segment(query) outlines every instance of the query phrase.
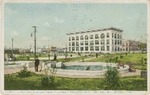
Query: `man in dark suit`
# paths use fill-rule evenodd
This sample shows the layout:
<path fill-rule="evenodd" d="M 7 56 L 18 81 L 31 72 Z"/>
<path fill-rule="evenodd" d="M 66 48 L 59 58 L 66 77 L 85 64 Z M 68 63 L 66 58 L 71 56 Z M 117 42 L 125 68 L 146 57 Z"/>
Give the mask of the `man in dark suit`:
<path fill-rule="evenodd" d="M 35 72 L 38 72 L 39 61 L 38 56 L 36 56 L 35 63 Z"/>

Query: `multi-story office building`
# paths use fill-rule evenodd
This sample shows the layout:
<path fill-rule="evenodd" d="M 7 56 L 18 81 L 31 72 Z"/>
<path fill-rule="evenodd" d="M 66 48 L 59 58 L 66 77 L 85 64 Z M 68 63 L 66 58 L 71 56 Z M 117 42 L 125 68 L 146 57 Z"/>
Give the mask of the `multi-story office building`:
<path fill-rule="evenodd" d="M 112 27 L 111 28 L 101 29 L 96 30 L 84 31 L 72 33 L 67 33 L 68 37 L 68 51 L 71 52 L 96 52 L 109 53 L 113 53 L 122 51 L 122 32 L 123 30 Z"/>

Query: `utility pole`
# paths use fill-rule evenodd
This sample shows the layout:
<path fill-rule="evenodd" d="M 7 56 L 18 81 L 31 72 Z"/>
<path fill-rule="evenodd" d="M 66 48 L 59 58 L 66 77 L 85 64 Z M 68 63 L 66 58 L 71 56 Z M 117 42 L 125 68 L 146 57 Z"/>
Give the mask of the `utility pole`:
<path fill-rule="evenodd" d="M 50 52 L 50 47 L 49 42 L 50 40 L 48 38 L 48 52 L 47 50 L 48 56 L 48 60 L 50 60 L 50 55 L 51 57 Z"/>
<path fill-rule="evenodd" d="M 12 37 L 12 61 L 13 59 L 13 43 L 14 39 Z"/>
<path fill-rule="evenodd" d="M 38 27 L 34 26 L 33 25 L 34 31 L 34 59 L 36 59 L 36 31 L 37 33 L 36 28 Z"/>
<path fill-rule="evenodd" d="M 68 55 L 67 52 L 67 45 L 65 45 L 66 49 L 65 47 L 66 52 L 65 50 L 66 54 L 65 57 L 66 55 L 66 60 Z"/>

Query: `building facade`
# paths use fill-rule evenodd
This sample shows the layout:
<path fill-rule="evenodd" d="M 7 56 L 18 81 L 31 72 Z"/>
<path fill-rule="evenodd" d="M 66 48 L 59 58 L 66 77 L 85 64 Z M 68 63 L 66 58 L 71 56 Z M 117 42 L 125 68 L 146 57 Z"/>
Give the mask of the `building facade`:
<path fill-rule="evenodd" d="M 136 51 L 140 51 L 141 50 L 140 47 L 140 42 L 132 40 L 123 40 L 122 43 L 122 51 L 125 52 Z"/>
<path fill-rule="evenodd" d="M 84 31 L 72 33 L 67 33 L 68 37 L 68 48 L 67 48 L 69 52 L 93 52 L 97 53 L 99 52 L 106 53 L 121 52 L 122 50 L 122 34 L 123 30 L 112 27 L 111 28 L 101 29 L 96 30 Z"/>

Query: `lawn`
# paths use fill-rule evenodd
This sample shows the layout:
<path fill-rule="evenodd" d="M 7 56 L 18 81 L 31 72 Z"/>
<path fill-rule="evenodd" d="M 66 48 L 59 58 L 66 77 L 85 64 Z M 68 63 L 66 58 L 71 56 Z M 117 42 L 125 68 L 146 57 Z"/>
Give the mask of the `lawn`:
<path fill-rule="evenodd" d="M 5 87 L 4 85 L 5 90 L 104 90 L 104 84 L 103 80 L 105 79 L 95 78 L 97 79 L 91 78 L 69 78 L 55 77 L 54 83 L 53 87 L 52 85 L 47 86 L 43 86 L 41 85 L 41 81 L 42 75 L 38 75 L 33 73 L 32 76 L 27 77 L 23 78 L 17 77 L 17 74 L 13 74 L 5 75 Z M 134 77 L 129 77 L 121 78 L 121 83 L 122 85 L 120 89 L 117 90 L 123 90 L 140 91 L 146 91 L 147 89 L 147 80 L 138 76 L 132 76 Z"/>
<path fill-rule="evenodd" d="M 107 54 L 101 55 L 97 58 L 95 58 L 87 61 L 90 62 L 106 62 L 106 63 L 111 61 L 111 63 L 115 63 L 115 60 L 114 60 L 117 56 L 118 58 L 117 63 L 120 62 L 126 64 L 130 63 L 133 64 L 133 65 L 136 69 L 145 70 L 147 69 L 147 63 L 146 65 L 147 62 L 145 60 L 147 55 L 146 54 L 138 53 L 133 53 L 135 54 L 131 53 L 127 53 L 129 54 Z"/>

